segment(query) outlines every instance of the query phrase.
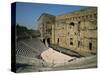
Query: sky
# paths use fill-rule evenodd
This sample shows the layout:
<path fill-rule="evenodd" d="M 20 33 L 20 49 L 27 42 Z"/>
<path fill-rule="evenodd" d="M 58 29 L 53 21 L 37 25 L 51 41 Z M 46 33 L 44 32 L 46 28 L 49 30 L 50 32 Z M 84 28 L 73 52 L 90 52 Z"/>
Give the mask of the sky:
<path fill-rule="evenodd" d="M 45 4 L 33 3 L 29 3 L 17 2 L 16 5 L 16 22 L 17 24 L 25 26 L 30 29 L 37 29 L 37 20 L 42 13 L 48 13 L 54 15 L 59 15 L 71 12 L 84 8 L 86 7 L 82 6 L 78 6 L 70 5 L 65 5 L 51 4 Z"/>

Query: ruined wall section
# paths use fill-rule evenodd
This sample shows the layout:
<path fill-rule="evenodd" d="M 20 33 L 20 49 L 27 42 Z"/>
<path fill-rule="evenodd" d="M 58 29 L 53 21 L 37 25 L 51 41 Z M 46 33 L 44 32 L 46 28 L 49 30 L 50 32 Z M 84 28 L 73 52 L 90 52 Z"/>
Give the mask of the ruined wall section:
<path fill-rule="evenodd" d="M 41 34 L 41 39 L 43 40 L 47 40 L 47 38 L 49 42 L 51 42 L 52 34 L 52 25 L 54 25 L 55 21 L 55 16 L 45 13 L 44 13 L 39 17 L 38 22 L 38 28 Z"/>

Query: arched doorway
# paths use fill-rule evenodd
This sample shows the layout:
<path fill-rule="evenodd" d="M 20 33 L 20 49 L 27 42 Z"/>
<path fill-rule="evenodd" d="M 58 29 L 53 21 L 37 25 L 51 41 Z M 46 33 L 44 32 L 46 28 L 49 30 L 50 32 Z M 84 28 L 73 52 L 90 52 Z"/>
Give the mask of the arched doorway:
<path fill-rule="evenodd" d="M 43 39 L 43 43 L 45 44 L 45 39 Z"/>
<path fill-rule="evenodd" d="M 73 26 L 76 24 L 73 22 L 71 22 L 70 25 Z"/>
<path fill-rule="evenodd" d="M 50 38 L 47 38 L 48 47 L 50 44 Z"/>

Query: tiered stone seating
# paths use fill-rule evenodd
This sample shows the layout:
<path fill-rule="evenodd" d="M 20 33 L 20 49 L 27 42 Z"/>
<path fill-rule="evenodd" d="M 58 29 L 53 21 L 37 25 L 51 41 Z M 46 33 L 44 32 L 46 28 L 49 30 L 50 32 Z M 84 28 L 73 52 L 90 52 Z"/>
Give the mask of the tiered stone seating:
<path fill-rule="evenodd" d="M 22 63 L 22 64 L 31 64 L 32 63 L 32 61 L 36 61 L 37 58 L 39 60 L 37 57 L 38 56 L 41 54 L 43 51 L 49 48 L 45 47 L 45 45 L 39 39 L 33 38 L 33 39 L 24 39 L 24 40 L 17 41 L 17 43 L 16 43 L 16 61 L 17 63 Z M 34 59 L 35 59 L 35 60 Z M 41 60 L 41 59 L 40 60 Z"/>
<path fill-rule="evenodd" d="M 32 49 L 31 48 L 24 45 L 23 43 L 19 42 L 18 41 L 16 48 L 16 55 L 26 56 L 27 57 L 31 57 L 31 58 L 35 56 L 36 54 L 35 55 L 36 52 Z"/>
<path fill-rule="evenodd" d="M 29 46 L 35 49 L 40 53 L 43 51 L 48 49 L 49 48 L 45 46 L 40 40 L 36 38 L 31 38 L 33 39 L 24 40 L 24 43 L 28 44 Z"/>

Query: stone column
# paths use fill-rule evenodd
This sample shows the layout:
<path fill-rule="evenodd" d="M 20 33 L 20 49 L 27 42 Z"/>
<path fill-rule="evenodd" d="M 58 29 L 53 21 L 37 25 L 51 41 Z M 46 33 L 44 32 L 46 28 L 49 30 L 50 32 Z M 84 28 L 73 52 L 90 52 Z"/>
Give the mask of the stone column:
<path fill-rule="evenodd" d="M 48 43 L 46 38 L 45 40 L 45 44 L 47 48 L 48 47 Z"/>

